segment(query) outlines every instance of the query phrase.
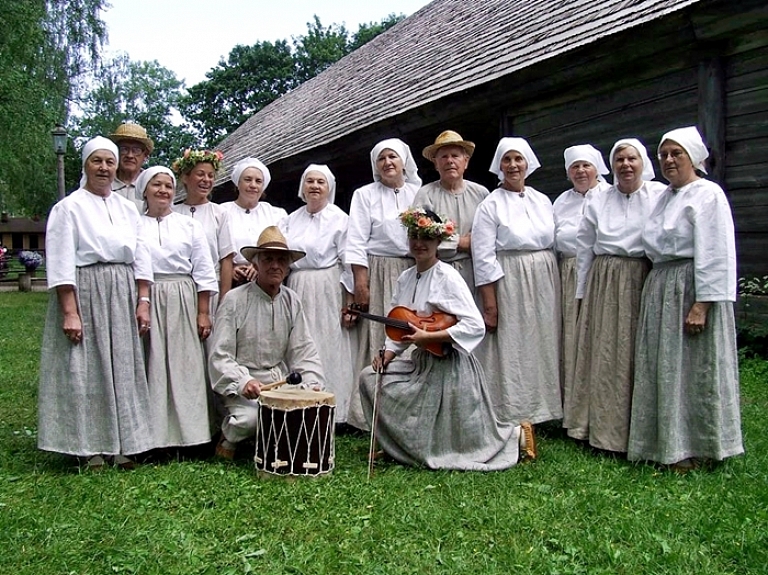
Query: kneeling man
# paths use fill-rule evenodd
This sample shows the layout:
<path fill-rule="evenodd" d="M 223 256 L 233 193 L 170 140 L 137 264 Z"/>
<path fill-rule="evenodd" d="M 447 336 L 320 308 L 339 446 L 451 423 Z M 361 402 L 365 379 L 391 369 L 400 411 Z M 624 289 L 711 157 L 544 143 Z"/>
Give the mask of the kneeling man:
<path fill-rule="evenodd" d="M 242 247 L 241 254 L 256 267 L 258 274 L 256 280 L 230 291 L 220 303 L 216 314 L 209 359 L 211 381 L 214 391 L 222 396 L 227 413 L 222 424 L 222 436 L 216 449 L 216 456 L 233 460 L 237 443 L 255 435 L 258 419 L 257 399 L 264 384 L 284 380 L 292 370 L 302 375 L 302 386 L 323 390 L 325 383 L 320 359 L 307 324 L 299 295 L 282 285 L 291 263 L 305 256 L 304 252 L 289 249 L 284 237 L 277 227 L 271 225 L 262 232 L 255 247 Z"/>

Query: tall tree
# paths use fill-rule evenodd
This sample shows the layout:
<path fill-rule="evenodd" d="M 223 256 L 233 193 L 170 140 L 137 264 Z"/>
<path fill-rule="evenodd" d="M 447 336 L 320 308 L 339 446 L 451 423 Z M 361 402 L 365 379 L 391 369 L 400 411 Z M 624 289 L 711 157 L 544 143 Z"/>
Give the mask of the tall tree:
<path fill-rule="evenodd" d="M 221 60 L 218 65 L 206 74 L 207 79 L 190 88 L 187 95 L 180 101 L 180 108 L 183 115 L 200 134 L 208 146 L 212 147 L 227 134 L 235 129 L 254 113 L 297 85 L 294 72 L 294 59 L 287 41 L 269 42 L 264 41 L 250 46 L 237 45 L 231 51 L 227 61 Z"/>
<path fill-rule="evenodd" d="M 343 57 L 406 17 L 392 14 L 379 23 L 363 24 L 351 38 L 344 26 L 333 25 L 324 27 L 317 16 L 307 26 L 307 33 L 292 39 L 292 46 L 285 41 L 256 43 L 252 46 L 237 45 L 230 53 L 227 61 L 221 60 L 218 65 L 206 74 L 206 80 L 190 88 L 188 94 L 180 103 L 181 114 L 196 128 L 208 147 L 213 147 L 225 136 L 233 131 L 255 113 L 285 93 L 318 74 Z"/>
<path fill-rule="evenodd" d="M 106 0 L 7 0 L 3 5 L 3 30 L 0 36 L 0 116 L 3 120 L 0 139 L 0 209 L 18 214 L 44 214 L 56 199 L 56 162 L 51 147 L 51 130 L 57 122 L 66 122 L 69 101 L 77 92 L 82 75 L 98 59 L 100 47 L 105 37 L 105 27 L 100 18 L 101 11 L 106 4 Z"/>
<path fill-rule="evenodd" d="M 95 73 L 91 83 L 93 88 L 83 96 L 76 131 L 81 137 L 89 137 L 96 134 L 109 134 L 121 123 L 129 121 L 141 124 L 155 143 L 155 148 L 149 161 L 150 165 L 170 165 L 182 152 L 184 148 L 197 145 L 197 139 L 190 130 L 177 121 L 180 117 L 178 106 L 183 93 L 184 85 L 173 72 L 163 67 L 156 61 L 131 61 L 127 55 L 123 54 L 107 62 Z"/>

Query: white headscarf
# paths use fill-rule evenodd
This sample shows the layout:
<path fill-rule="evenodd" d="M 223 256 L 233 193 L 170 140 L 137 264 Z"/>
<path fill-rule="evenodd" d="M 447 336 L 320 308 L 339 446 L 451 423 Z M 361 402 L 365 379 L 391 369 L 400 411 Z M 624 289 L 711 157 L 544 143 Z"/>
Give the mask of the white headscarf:
<path fill-rule="evenodd" d="M 401 140 L 396 138 L 390 138 L 382 141 L 376 144 L 372 150 L 370 155 L 373 177 L 375 181 L 382 181 L 376 167 L 377 160 L 381 152 L 385 149 L 391 149 L 398 155 L 403 162 L 405 173 L 405 181 L 420 186 L 422 182 L 417 173 L 417 166 L 408 145 Z"/>
<path fill-rule="evenodd" d="M 335 177 L 327 165 L 310 164 L 302 174 L 299 186 L 298 197 L 306 203 L 306 198 L 303 191 L 306 178 L 309 172 L 314 171 L 322 173 L 325 177 L 329 187 L 328 203 L 332 204 L 334 203 L 336 190 L 336 181 Z"/>
<path fill-rule="evenodd" d="M 685 149 L 695 169 L 707 174 L 704 161 L 708 158 L 709 154 L 697 127 L 691 126 L 673 130 L 663 135 L 658 148 L 659 151 L 662 145 L 666 140 L 670 140 L 678 144 Z"/>
<path fill-rule="evenodd" d="M 146 187 L 152 178 L 156 175 L 162 173 L 169 175 L 171 178 L 174 191 L 176 188 L 176 180 L 175 176 L 171 170 L 162 166 L 153 166 L 142 171 L 135 182 L 136 191 L 140 197 L 144 197 Z"/>
<path fill-rule="evenodd" d="M 614 158 L 618 147 L 625 145 L 629 145 L 636 149 L 639 154 L 640 154 L 643 165 L 642 180 L 647 181 L 651 181 L 655 176 L 655 172 L 652 164 L 645 147 L 640 140 L 633 138 L 625 138 L 617 141 L 612 148 L 609 157 L 609 161 L 613 170 Z M 616 179 L 614 179 L 614 183 L 616 183 Z"/>
<path fill-rule="evenodd" d="M 598 175 L 597 179 L 603 182 L 606 180 L 603 176 L 610 173 L 599 150 L 598 150 L 590 144 L 583 144 L 569 147 L 565 149 L 564 154 L 565 166 L 566 174 L 574 163 L 580 161 L 587 162 L 596 168 Z"/>
<path fill-rule="evenodd" d="M 80 187 L 85 186 L 87 179 L 85 171 L 85 165 L 88 158 L 95 152 L 99 150 L 105 150 L 111 152 L 114 156 L 116 161 L 118 162 L 119 154 L 117 145 L 109 139 L 102 136 L 97 136 L 86 142 L 81 151 L 82 161 L 82 174 L 80 182 Z"/>
<path fill-rule="evenodd" d="M 247 168 L 255 168 L 261 171 L 264 182 L 263 191 L 265 191 L 271 180 L 271 175 L 268 169 L 259 159 L 248 157 L 237 162 L 233 168 L 231 178 L 236 187 L 239 186 L 239 181 L 242 174 Z"/>
<path fill-rule="evenodd" d="M 526 159 L 527 165 L 527 169 L 524 177 L 526 178 L 542 165 L 539 161 L 529 144 L 524 138 L 516 137 L 504 137 L 499 142 L 493 160 L 489 169 L 490 172 L 497 175 L 500 181 L 504 181 L 504 173 L 500 167 L 503 156 L 508 152 L 512 150 L 519 152 Z"/>

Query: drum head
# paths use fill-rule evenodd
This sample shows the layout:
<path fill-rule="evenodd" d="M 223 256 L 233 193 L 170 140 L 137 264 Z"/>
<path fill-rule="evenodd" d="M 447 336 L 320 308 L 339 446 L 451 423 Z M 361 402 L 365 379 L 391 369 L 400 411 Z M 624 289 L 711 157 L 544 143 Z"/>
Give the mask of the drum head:
<path fill-rule="evenodd" d="M 259 400 L 263 405 L 284 410 L 304 408 L 314 406 L 322 405 L 335 406 L 335 397 L 332 393 L 302 389 L 290 389 L 281 388 L 273 390 L 265 391 L 260 394 Z"/>

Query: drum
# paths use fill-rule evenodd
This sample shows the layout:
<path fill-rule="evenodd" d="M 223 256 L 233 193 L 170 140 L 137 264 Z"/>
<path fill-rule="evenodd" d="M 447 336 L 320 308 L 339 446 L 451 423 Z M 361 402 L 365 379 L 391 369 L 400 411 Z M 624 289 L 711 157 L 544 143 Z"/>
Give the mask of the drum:
<path fill-rule="evenodd" d="M 258 400 L 259 420 L 256 431 L 256 450 L 254 461 L 258 471 L 276 475 L 315 476 L 329 473 L 333 470 L 335 455 L 335 397 L 331 393 L 300 389 L 277 389 L 262 392 Z"/>

